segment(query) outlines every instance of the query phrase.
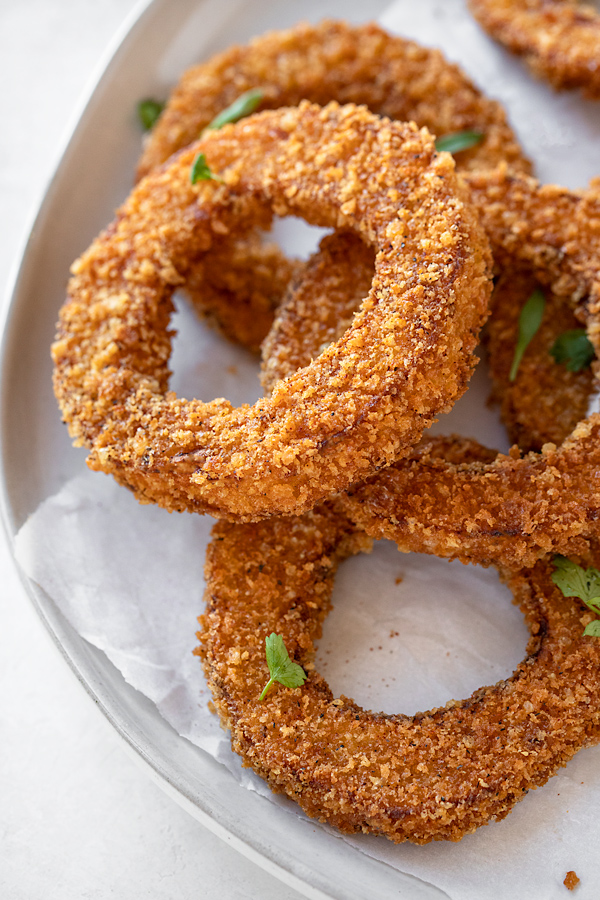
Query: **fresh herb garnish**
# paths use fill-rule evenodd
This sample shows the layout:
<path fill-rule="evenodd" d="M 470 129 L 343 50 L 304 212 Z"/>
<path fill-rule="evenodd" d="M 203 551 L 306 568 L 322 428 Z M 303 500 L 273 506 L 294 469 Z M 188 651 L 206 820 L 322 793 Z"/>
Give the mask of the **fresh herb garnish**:
<path fill-rule="evenodd" d="M 545 298 L 543 292 L 539 289 L 535 289 L 523 307 L 519 318 L 517 342 L 515 348 L 513 360 L 509 375 L 510 383 L 516 379 L 517 372 L 527 347 L 539 329 L 543 317 L 545 306 Z"/>
<path fill-rule="evenodd" d="M 551 577 L 554 584 L 558 586 L 565 597 L 578 597 L 595 615 L 600 615 L 600 572 L 594 568 L 583 569 L 581 566 L 562 556 L 556 556 L 553 560 L 555 571 Z M 584 631 L 584 635 L 600 637 L 600 620 L 596 619 L 588 624 Z"/>
<path fill-rule="evenodd" d="M 300 687 L 306 679 L 306 674 L 301 666 L 291 660 L 288 653 L 281 635 L 271 633 L 265 640 L 266 658 L 270 673 L 270 677 L 260 696 L 259 701 L 263 700 L 271 686 L 276 681 L 289 688 Z"/>
<path fill-rule="evenodd" d="M 197 154 L 193 162 L 190 175 L 191 184 L 195 184 L 199 181 L 208 180 L 212 180 L 223 183 L 223 179 L 213 173 L 207 162 L 205 154 L 201 152 Z"/>
<path fill-rule="evenodd" d="M 165 104 L 152 99 L 147 99 L 140 102 L 137 107 L 138 117 L 142 125 L 145 130 L 151 130 L 164 108 Z"/>
<path fill-rule="evenodd" d="M 436 139 L 435 146 L 438 151 L 445 151 L 453 154 L 463 150 L 468 149 L 476 145 L 482 141 L 485 135 L 481 132 L 468 130 L 451 133 Z"/>
<path fill-rule="evenodd" d="M 549 352 L 556 362 L 564 365 L 568 371 L 576 373 L 589 367 L 595 356 L 595 350 L 584 328 L 579 328 L 566 331 L 559 336 L 551 347 Z"/>
<path fill-rule="evenodd" d="M 232 103 L 222 111 L 208 124 L 204 130 L 217 130 L 230 123 L 234 123 L 254 112 L 257 108 L 263 98 L 264 94 L 260 89 L 250 89 L 241 95 Z"/>

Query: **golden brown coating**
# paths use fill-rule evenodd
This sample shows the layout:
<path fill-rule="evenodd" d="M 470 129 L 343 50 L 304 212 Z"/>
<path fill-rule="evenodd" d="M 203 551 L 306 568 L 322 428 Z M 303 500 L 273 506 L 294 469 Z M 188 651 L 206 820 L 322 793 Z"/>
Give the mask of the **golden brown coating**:
<path fill-rule="evenodd" d="M 595 98 L 600 97 L 600 14 L 591 5 L 574 0 L 468 0 L 471 10 L 480 23 L 491 36 L 515 53 L 524 57 L 525 61 L 536 76 L 547 80 L 557 89 L 582 88 L 585 95 Z"/>
<path fill-rule="evenodd" d="M 366 245 L 355 233 L 338 231 L 322 240 L 317 251 L 310 257 L 305 266 L 298 269 L 276 311 L 273 323 L 262 345 L 261 382 L 266 394 L 270 393 L 278 381 L 291 375 L 298 369 L 308 364 L 328 346 L 338 340 L 351 324 L 354 315 L 369 292 L 374 272 L 375 258 L 372 247 Z"/>
<path fill-rule="evenodd" d="M 462 130 L 480 131 L 486 136 L 481 143 L 460 153 L 460 163 L 465 168 L 493 166 L 504 160 L 517 170 L 528 172 L 531 166 L 523 155 L 500 104 L 483 96 L 457 65 L 448 62 L 440 52 L 389 34 L 373 23 L 356 26 L 342 21 L 325 20 L 316 25 L 301 23 L 288 30 L 270 32 L 254 39 L 247 46 L 234 46 L 184 73 L 153 130 L 148 136 L 138 168 L 138 178 L 146 175 L 174 153 L 197 139 L 204 128 L 245 91 L 257 88 L 265 93 L 259 109 L 295 106 L 305 99 L 322 106 L 330 102 L 365 104 L 372 112 L 401 121 L 414 121 L 439 136 Z"/>
<path fill-rule="evenodd" d="M 541 452 L 521 456 L 516 448 L 508 455 L 499 454 L 493 461 L 452 462 L 447 457 L 450 443 L 456 442 L 456 451 L 460 450 L 461 438 L 432 438 L 417 446 L 409 457 L 391 466 L 340 496 L 339 501 L 345 513 L 372 537 L 392 539 L 402 551 L 415 551 L 487 565 L 530 566 L 539 558 L 552 553 L 568 556 L 586 555 L 591 542 L 598 538 L 600 513 L 600 415 L 594 415 L 583 421 L 558 449 L 550 443 Z"/>
<path fill-rule="evenodd" d="M 278 246 L 272 243 L 264 243 L 256 229 L 242 235 L 236 232 L 234 237 L 225 236 L 219 241 L 214 242 L 210 253 L 202 256 L 191 266 L 186 281 L 186 294 L 193 304 L 197 312 L 226 337 L 255 353 L 260 351 L 261 344 L 272 324 L 274 315 L 290 281 L 302 269 L 301 261 L 288 259 Z"/>
<path fill-rule="evenodd" d="M 431 135 L 415 126 L 382 119 L 361 108 L 304 104 L 297 108 L 266 112 L 213 132 L 138 185 L 114 221 L 75 264 L 53 351 L 56 395 L 75 442 L 90 447 L 90 468 L 111 473 L 143 501 L 244 521 L 275 513 L 297 513 L 406 453 L 438 412 L 448 409 L 465 388 L 472 366 L 477 333 L 487 314 L 490 258 L 487 242 L 447 153 L 436 153 Z M 270 398 L 236 409 L 223 399 L 207 402 L 183 400 L 168 392 L 169 322 L 172 291 L 184 283 L 191 260 L 210 252 L 213 236 L 263 223 L 270 213 L 304 216 L 311 224 L 353 230 L 376 250 L 375 274 L 369 294 L 345 335 L 292 378 L 278 384 Z M 200 150 L 223 182 L 190 183 L 190 165 Z"/>
<path fill-rule="evenodd" d="M 467 129 L 484 133 L 482 142 L 457 154 L 458 168 L 489 167 L 507 159 L 515 170 L 529 172 L 531 167 L 521 151 L 500 104 L 483 96 L 458 67 L 445 60 L 441 53 L 390 35 L 374 24 L 354 26 L 344 22 L 328 20 L 316 25 L 304 23 L 286 31 L 271 32 L 252 41 L 249 45 L 233 47 L 186 72 L 178 83 L 157 125 L 148 136 L 138 170 L 138 178 L 164 162 L 175 151 L 195 140 L 212 119 L 247 90 L 259 88 L 265 95 L 260 108 L 297 105 L 303 98 L 322 105 L 332 100 L 367 105 L 373 112 L 403 121 L 414 121 L 438 136 Z M 191 272 L 185 291 L 200 314 L 207 316 L 229 338 L 255 350 L 268 332 L 277 301 L 283 296 L 285 286 L 282 277 L 290 263 L 270 245 L 261 260 L 260 244 L 250 236 L 248 249 L 237 235 L 229 254 L 227 237 L 223 241 L 223 253 L 205 258 L 197 273 Z M 231 290 L 238 292 L 239 315 L 231 315 Z M 270 266 L 275 267 L 272 282 L 260 275 Z M 226 270 L 227 283 L 221 288 Z"/>
<path fill-rule="evenodd" d="M 597 184 L 581 194 L 538 183 L 532 179 L 511 174 L 504 167 L 485 173 L 467 173 L 483 223 L 490 236 L 499 275 L 492 299 L 488 333 L 489 356 L 495 396 L 501 403 L 502 416 L 511 437 L 523 450 L 539 450 L 548 442 L 560 444 L 585 416 L 594 381 L 591 368 L 575 374 L 555 362 L 549 351 L 559 334 L 582 325 L 575 315 L 587 323 L 591 336 L 596 330 L 600 277 L 600 204 Z M 359 306 L 373 269 L 372 251 L 355 235 L 350 233 L 328 236 L 306 266 L 297 275 L 277 311 L 273 326 L 263 345 L 263 385 L 268 391 L 278 378 L 285 378 L 318 354 L 323 345 L 338 338 Z M 546 285 L 547 308 L 539 331 L 529 345 L 513 383 L 508 380 L 516 345 L 520 310 L 541 280 Z"/>
<path fill-rule="evenodd" d="M 527 272 L 512 266 L 500 275 L 492 295 L 490 318 L 484 339 L 488 352 L 490 371 L 493 383 L 493 397 L 500 405 L 502 419 L 507 428 L 510 440 L 524 450 L 541 450 L 545 443 L 561 444 L 586 415 L 595 379 L 590 368 L 577 372 L 568 371 L 565 366 L 556 362 L 550 351 L 558 337 L 568 331 L 581 327 L 581 323 L 575 318 L 571 305 L 551 291 L 545 291 L 546 306 L 540 328 L 529 344 L 520 364 L 514 382 L 509 378 L 518 336 L 520 313 L 527 300 L 538 287 L 537 280 Z"/>
<path fill-rule="evenodd" d="M 394 841 L 458 840 L 485 823 L 503 818 L 528 791 L 543 784 L 582 747 L 596 742 L 600 735 L 600 641 L 582 635 L 585 609 L 577 600 L 565 599 L 551 581 L 551 564 L 542 561 L 531 570 L 504 572 L 504 577 L 524 615 L 531 634 L 526 657 L 510 678 L 442 708 L 409 716 L 366 711 L 345 696 L 336 698 L 314 666 L 314 646 L 329 608 L 334 573 L 340 560 L 365 548 L 365 538 L 332 506 L 323 506 L 296 519 L 274 519 L 251 525 L 216 524 L 207 557 L 206 613 L 201 618 L 200 653 L 222 726 L 231 730 L 232 748 L 276 791 L 295 799 L 306 813 L 345 831 L 381 834 Z M 275 685 L 261 703 L 258 698 L 269 676 L 265 655 L 265 637 L 272 632 L 282 635 L 290 657 L 305 668 L 308 680 L 298 690 Z"/>

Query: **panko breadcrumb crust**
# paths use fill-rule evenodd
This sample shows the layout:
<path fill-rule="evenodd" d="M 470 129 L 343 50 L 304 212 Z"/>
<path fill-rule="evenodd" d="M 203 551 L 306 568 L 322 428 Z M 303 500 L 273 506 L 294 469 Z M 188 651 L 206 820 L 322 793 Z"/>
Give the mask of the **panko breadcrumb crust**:
<path fill-rule="evenodd" d="M 493 0 L 469 0 L 469 6 L 475 17 L 490 35 L 513 52 L 522 56 L 535 75 L 550 82 L 557 89 L 581 88 L 586 96 L 600 98 L 600 14 L 592 5 L 574 0 Z"/>
<path fill-rule="evenodd" d="M 487 314 L 491 258 L 487 241 L 448 153 L 438 153 L 426 130 L 376 117 L 363 107 L 301 104 L 298 108 L 264 112 L 211 133 L 137 186 L 113 223 L 75 264 L 53 347 L 55 392 L 75 443 L 90 447 L 89 467 L 112 474 L 143 502 L 155 502 L 171 510 L 191 510 L 242 521 L 279 513 L 298 513 L 405 454 L 438 412 L 448 409 L 466 388 L 478 334 Z M 185 283 L 191 260 L 210 251 L 213 239 L 241 225 L 262 224 L 271 214 L 304 216 L 311 224 L 354 230 L 377 251 L 372 287 L 349 331 L 308 366 L 277 386 L 271 397 L 236 409 L 225 400 L 185 400 L 168 391 L 171 294 Z M 190 184 L 191 164 L 200 151 L 221 180 Z"/>
<path fill-rule="evenodd" d="M 193 142 L 213 119 L 248 90 L 260 90 L 264 93 L 259 109 L 274 109 L 284 106 L 295 106 L 304 100 L 323 106 L 332 101 L 367 106 L 372 112 L 401 121 L 414 121 L 437 136 L 464 130 L 478 131 L 484 135 L 482 142 L 460 154 L 461 166 L 483 168 L 507 161 L 514 170 L 529 172 L 531 167 L 522 152 L 500 103 L 483 96 L 458 66 L 446 60 L 441 52 L 389 34 L 373 22 L 356 26 L 343 21 L 325 20 L 318 24 L 300 23 L 287 30 L 269 32 L 254 39 L 248 45 L 234 46 L 185 72 L 174 89 L 163 112 L 148 137 L 138 167 L 138 177 L 143 177 L 179 150 Z"/>
<path fill-rule="evenodd" d="M 261 109 L 296 105 L 303 99 L 323 105 L 330 102 L 365 104 L 372 112 L 402 121 L 413 121 L 438 136 L 465 130 L 479 132 L 484 138 L 472 147 L 456 154 L 457 168 L 487 168 L 507 159 L 514 171 L 530 172 L 530 164 L 523 154 L 499 104 L 481 94 L 461 70 L 436 51 L 388 34 L 375 24 L 354 26 L 344 22 L 327 20 L 315 25 L 302 23 L 288 30 L 272 32 L 254 39 L 249 45 L 232 47 L 183 73 L 153 131 L 148 135 L 138 169 L 138 178 L 160 165 L 174 152 L 195 141 L 210 122 L 246 90 L 263 91 Z M 298 271 L 272 244 L 265 247 L 263 259 L 256 233 L 241 236 L 237 231 L 233 240 L 227 234 L 213 244 L 213 251 L 190 270 L 185 291 L 195 308 L 230 339 L 257 351 L 271 324 L 275 310 L 284 293 L 286 279 Z"/>
<path fill-rule="evenodd" d="M 469 461 L 455 462 L 450 454 L 458 452 L 465 441 L 456 436 L 427 439 L 415 448 L 408 457 L 353 487 L 338 499 L 346 515 L 373 537 L 393 540 L 401 550 L 421 552 L 483 565 L 504 564 L 514 567 L 533 565 L 537 559 L 552 553 L 573 557 L 586 555 L 597 537 L 600 514 L 600 415 L 594 415 L 580 424 L 559 449 L 548 443 L 540 453 L 521 455 L 516 447 L 508 454 L 497 454 L 480 446 L 477 459 L 475 442 L 467 441 L 472 457 Z"/>
<path fill-rule="evenodd" d="M 521 310 L 534 290 L 539 289 L 537 279 L 528 271 L 507 263 L 495 282 L 492 296 L 490 317 L 483 335 L 493 384 L 493 399 L 501 404 L 501 417 L 512 441 L 525 451 L 540 450 L 547 443 L 561 444 L 586 414 L 595 379 L 590 367 L 575 373 L 555 361 L 550 351 L 558 337 L 566 331 L 582 327 L 567 298 L 546 290 L 546 306 L 540 329 L 529 344 L 514 381 L 509 378 L 517 342 Z M 324 238 L 318 249 L 296 273 L 276 311 L 273 324 L 263 344 L 261 382 L 267 394 L 279 380 L 306 365 L 328 345 L 338 339 L 347 328 L 369 289 L 374 267 L 374 253 L 355 235 L 348 232 L 338 232 Z"/>
<path fill-rule="evenodd" d="M 223 727 L 231 730 L 232 748 L 277 792 L 288 794 L 307 813 L 344 831 L 381 834 L 395 842 L 408 840 L 419 844 L 442 839 L 457 840 L 490 821 L 502 819 L 529 790 L 542 785 L 581 748 L 598 741 L 600 722 L 600 641 L 582 635 L 585 609 L 577 600 L 564 597 L 551 581 L 551 564 L 541 561 L 531 570 L 500 572 L 522 610 L 531 633 L 526 657 L 510 678 L 438 709 L 409 716 L 366 711 L 345 696 L 336 698 L 314 667 L 314 646 L 329 608 L 335 570 L 343 558 L 369 548 L 368 540 L 331 504 L 296 518 L 273 519 L 250 525 L 216 524 L 207 557 L 206 613 L 201 617 L 200 654 Z M 273 632 L 281 635 L 292 659 L 303 666 L 309 678 L 301 688 L 291 689 L 275 684 L 262 703 L 257 699 L 269 676 L 265 655 L 265 637 Z"/>

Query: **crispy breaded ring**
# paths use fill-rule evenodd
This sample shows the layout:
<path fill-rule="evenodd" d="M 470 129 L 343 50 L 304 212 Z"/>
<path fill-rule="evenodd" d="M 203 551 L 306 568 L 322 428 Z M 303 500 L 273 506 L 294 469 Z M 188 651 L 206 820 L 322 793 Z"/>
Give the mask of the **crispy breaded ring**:
<path fill-rule="evenodd" d="M 506 160 L 514 170 L 529 172 L 531 167 L 522 152 L 500 104 L 482 95 L 458 66 L 447 61 L 440 52 L 389 34 L 373 23 L 356 26 L 342 21 L 325 20 L 316 25 L 301 23 L 288 30 L 270 32 L 254 39 L 247 46 L 234 46 L 185 72 L 172 94 L 164 111 L 147 139 L 138 167 L 138 177 L 143 177 L 174 153 L 197 139 L 202 131 L 215 117 L 247 90 L 258 89 L 265 93 L 259 109 L 294 106 L 305 100 L 322 105 L 331 102 L 363 104 L 378 114 L 402 121 L 412 120 L 439 136 L 463 130 L 474 130 L 485 134 L 482 143 L 460 153 L 460 162 L 464 168 L 493 166 Z"/>
<path fill-rule="evenodd" d="M 300 518 L 273 519 L 253 525 L 216 524 L 208 551 L 206 605 L 198 649 L 222 724 L 231 730 L 232 748 L 277 792 L 288 794 L 308 814 L 345 831 L 381 834 L 394 841 L 458 840 L 481 825 L 503 818 L 528 791 L 543 784 L 581 748 L 600 738 L 600 641 L 582 635 L 584 606 L 573 598 L 565 599 L 551 581 L 551 564 L 540 561 L 533 570 L 502 573 L 532 632 L 525 659 L 508 679 L 443 708 L 410 716 L 368 712 L 344 696 L 336 698 L 314 666 L 314 646 L 329 608 L 334 575 L 340 560 L 369 546 L 334 506 L 322 506 Z M 269 676 L 265 655 L 265 637 L 273 632 L 282 636 L 290 657 L 305 668 L 308 679 L 298 690 L 275 685 L 261 703 L 258 698 Z"/>
<path fill-rule="evenodd" d="M 487 313 L 490 256 L 487 243 L 472 207 L 464 202 L 451 155 L 436 153 L 432 137 L 412 124 L 390 122 L 353 105 L 321 108 L 304 102 L 299 108 L 262 113 L 210 134 L 139 185 L 108 229 L 75 264 L 54 347 L 56 395 L 75 442 L 90 447 L 89 466 L 112 474 L 141 498 L 172 509 L 208 512 L 235 520 L 251 520 L 277 513 L 300 512 L 405 453 L 438 411 L 449 408 L 466 387 L 478 331 Z M 270 398 L 236 410 L 222 398 L 208 403 L 180 399 L 168 392 L 169 318 L 172 291 L 184 282 L 191 258 L 210 251 L 212 236 L 262 220 L 270 212 L 305 216 L 311 223 L 354 230 L 377 251 L 373 285 L 350 329 L 312 364 L 276 388 Z M 223 182 L 190 183 L 190 165 L 200 150 Z"/>
<path fill-rule="evenodd" d="M 481 462 L 457 463 L 447 458 L 450 443 L 460 450 L 461 438 L 431 438 L 419 444 L 409 456 L 341 495 L 339 501 L 345 513 L 371 536 L 392 539 L 402 551 L 417 551 L 484 565 L 501 564 L 513 567 L 530 566 L 550 552 L 572 556 L 585 555 L 600 533 L 600 415 L 594 415 L 583 421 L 559 448 L 549 443 L 541 453 L 499 455 L 492 461 L 485 457 L 486 448 L 481 448 Z"/>
<path fill-rule="evenodd" d="M 203 128 L 246 90 L 259 88 L 265 94 L 261 109 L 295 105 L 304 99 L 321 104 L 334 100 L 367 105 L 373 112 L 403 121 L 413 121 L 438 135 L 465 130 L 484 133 L 482 142 L 457 154 L 458 168 L 489 167 L 507 159 L 514 170 L 530 172 L 530 165 L 521 151 L 500 104 L 482 95 L 458 67 L 448 62 L 440 52 L 391 35 L 374 24 L 355 26 L 340 21 L 324 21 L 317 25 L 303 23 L 285 31 L 272 32 L 254 39 L 248 46 L 236 46 L 185 72 L 154 129 L 148 136 L 138 168 L 138 178 L 146 174 L 175 152 L 198 138 Z M 221 240 L 222 251 L 205 258 L 197 277 L 192 273 L 185 290 L 197 311 L 209 317 L 228 338 L 256 350 L 268 332 L 278 300 L 283 296 L 285 284 L 281 278 L 290 264 L 270 247 L 262 260 L 255 240 L 245 251 L 244 241 L 236 235 L 235 245 L 228 254 L 228 239 Z M 259 275 L 268 265 L 276 268 L 272 282 Z M 236 316 L 231 315 L 230 290 L 236 291 Z M 228 271 L 226 287 L 220 291 L 224 271 Z"/>
<path fill-rule="evenodd" d="M 485 0 L 468 0 L 471 11 L 488 33 L 515 53 L 522 56 L 534 74 L 549 81 L 557 89 L 582 88 L 587 97 L 600 98 L 600 14 L 591 5 L 572 0 Z"/>
<path fill-rule="evenodd" d="M 523 450 L 540 450 L 545 443 L 562 443 L 585 415 L 594 381 L 591 369 L 574 374 L 555 362 L 549 351 L 558 335 L 581 324 L 574 314 L 587 321 L 591 333 L 597 331 L 597 312 L 590 319 L 585 309 L 597 310 L 600 291 L 600 197 L 597 183 L 581 194 L 554 186 L 543 186 L 523 176 L 513 176 L 503 168 L 479 175 L 469 172 L 466 179 L 473 185 L 483 224 L 490 236 L 499 276 L 492 298 L 488 343 L 492 378 L 510 436 Z M 299 270 L 277 311 L 272 328 L 263 345 L 262 383 L 268 392 L 276 382 L 306 364 L 347 327 L 366 292 L 373 268 L 373 252 L 354 233 L 339 234 L 325 238 L 304 269 Z M 522 307 L 540 281 L 549 286 L 546 295 L 547 306 L 541 328 L 530 344 L 513 383 L 509 379 Z"/>

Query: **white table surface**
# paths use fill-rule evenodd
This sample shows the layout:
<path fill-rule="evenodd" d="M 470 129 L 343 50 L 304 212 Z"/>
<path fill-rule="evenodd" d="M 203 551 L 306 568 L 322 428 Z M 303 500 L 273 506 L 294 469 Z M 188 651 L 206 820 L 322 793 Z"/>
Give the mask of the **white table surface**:
<path fill-rule="evenodd" d="M 82 898 L 194 898 L 296 900 L 301 896 L 266 873 L 217 838 L 162 793 L 134 763 L 66 665 L 34 611 L 21 584 L 4 541 L 0 535 L 0 896 L 5 900 L 72 900 Z M 135 4 L 135 0 L 0 0 L 0 72 L 2 125 L 0 133 L 0 295 L 6 304 L 8 283 L 30 221 L 56 163 L 61 140 L 77 102 L 110 39 Z"/>

